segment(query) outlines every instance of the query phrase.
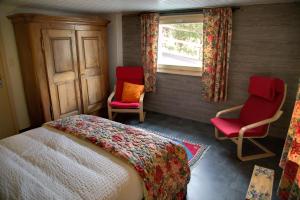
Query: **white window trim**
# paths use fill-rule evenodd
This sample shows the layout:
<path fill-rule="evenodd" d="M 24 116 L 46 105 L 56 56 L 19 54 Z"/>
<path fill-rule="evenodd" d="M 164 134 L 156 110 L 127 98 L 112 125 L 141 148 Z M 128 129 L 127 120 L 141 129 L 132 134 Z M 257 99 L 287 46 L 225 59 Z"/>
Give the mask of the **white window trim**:
<path fill-rule="evenodd" d="M 176 15 L 160 16 L 159 21 L 160 24 L 167 24 L 184 23 L 196 23 L 203 22 L 203 14 L 189 14 L 185 15 Z"/>
<path fill-rule="evenodd" d="M 202 76 L 202 67 L 179 66 L 174 65 L 170 65 L 158 64 L 157 67 L 157 72 L 160 73 L 176 74 L 180 75 L 197 76 Z M 196 23 L 203 22 L 203 14 L 189 14 L 187 15 L 174 15 L 164 16 L 160 16 L 160 24 L 189 23 Z"/>
<path fill-rule="evenodd" d="M 162 73 L 175 74 L 181 75 L 198 76 L 202 76 L 202 67 L 194 67 L 184 66 L 166 65 L 158 65 L 157 70 L 158 73 Z"/>

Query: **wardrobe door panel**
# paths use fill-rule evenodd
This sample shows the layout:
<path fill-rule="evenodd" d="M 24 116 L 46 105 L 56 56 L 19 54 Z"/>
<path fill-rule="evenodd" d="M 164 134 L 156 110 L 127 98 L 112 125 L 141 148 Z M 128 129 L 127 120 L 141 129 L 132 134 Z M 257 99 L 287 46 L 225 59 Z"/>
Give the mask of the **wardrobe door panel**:
<path fill-rule="evenodd" d="M 106 80 L 104 76 L 105 58 L 105 52 L 106 48 L 104 44 L 103 31 L 77 31 L 77 39 L 79 59 L 79 63 L 80 77 L 82 89 L 82 97 L 84 113 L 91 113 L 99 111 L 105 104 L 106 98 L 106 89 L 107 87 L 105 82 Z"/>
<path fill-rule="evenodd" d="M 103 96 L 104 96 L 103 92 L 104 91 L 99 89 L 99 85 L 101 85 L 101 78 L 96 76 L 97 77 L 92 77 L 88 79 L 86 79 L 86 82 L 88 94 L 88 101 L 89 105 L 97 104 L 97 103 L 101 102 L 102 99 L 103 101 Z"/>
<path fill-rule="evenodd" d="M 71 30 L 42 30 L 43 37 L 44 49 L 48 80 L 52 106 L 53 118 L 56 119 L 63 117 L 82 113 L 81 112 L 81 103 L 78 74 L 78 69 L 76 49 L 75 31 Z"/>

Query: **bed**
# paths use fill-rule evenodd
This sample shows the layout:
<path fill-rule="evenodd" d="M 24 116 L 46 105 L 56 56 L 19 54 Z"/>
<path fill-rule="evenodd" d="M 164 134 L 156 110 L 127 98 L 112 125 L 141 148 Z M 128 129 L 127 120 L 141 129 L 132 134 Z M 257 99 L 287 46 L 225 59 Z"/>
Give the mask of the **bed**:
<path fill-rule="evenodd" d="M 181 147 L 149 132 L 101 118 L 84 115 L 81 115 L 51 122 L 46 124 L 42 127 L 30 130 L 24 133 L 7 138 L 0 141 L 0 199 L 112 199 L 175 199 L 183 199 L 185 190 L 190 177 L 190 173 L 187 162 L 187 158 L 178 154 L 181 158 L 176 160 L 172 153 L 175 155 L 177 151 L 182 151 Z M 120 138 L 114 139 L 115 146 L 108 143 L 107 136 L 117 130 L 118 134 L 125 130 L 129 136 L 135 133 L 133 141 L 129 146 L 137 142 L 139 137 L 146 133 L 148 137 L 154 137 L 159 146 L 151 147 L 151 143 L 146 147 L 156 149 L 155 156 L 151 158 L 145 158 L 150 155 L 148 151 L 142 156 L 145 146 L 136 152 L 139 156 L 140 162 L 150 164 L 155 174 L 150 174 L 143 176 L 146 170 L 139 169 L 132 162 L 134 156 L 128 156 L 129 159 L 123 159 L 127 156 L 126 151 L 117 152 L 117 148 L 121 148 Z M 168 154 L 173 156 L 164 163 L 160 160 L 156 163 L 157 158 Z M 95 139 L 94 130 L 97 130 L 97 135 L 104 135 L 102 139 Z M 157 148 L 164 143 L 168 146 L 164 147 L 158 153 Z M 160 180 L 158 174 L 162 175 L 169 178 Z M 129 148 L 130 150 L 138 148 L 142 144 L 140 143 L 134 147 Z M 182 183 L 178 184 L 175 180 L 181 180 L 177 177 L 182 177 Z M 157 172 L 158 166 L 166 166 L 165 168 L 161 167 L 162 171 Z M 170 190 L 163 196 L 159 195 L 165 190 Z M 95 127 L 95 122 L 101 124 L 101 126 Z M 173 172 L 168 176 L 168 170 Z M 87 120 L 91 120 L 88 126 Z M 103 147 L 103 141 L 107 146 Z M 149 184 L 151 179 L 153 184 Z M 123 133 L 124 139 L 127 139 Z M 174 177 L 173 181 L 170 177 Z M 150 168 L 145 168 L 149 171 Z"/>

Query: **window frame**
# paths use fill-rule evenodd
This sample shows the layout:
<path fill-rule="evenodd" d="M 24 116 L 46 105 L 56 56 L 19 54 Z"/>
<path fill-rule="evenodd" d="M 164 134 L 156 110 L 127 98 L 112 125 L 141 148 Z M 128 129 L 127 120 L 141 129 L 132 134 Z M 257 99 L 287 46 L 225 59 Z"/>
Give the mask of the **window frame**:
<path fill-rule="evenodd" d="M 180 75 L 197 76 L 202 76 L 203 66 L 199 67 L 184 66 L 172 65 L 161 64 L 157 64 L 157 72 L 160 73 L 176 74 Z M 180 14 L 166 15 L 160 16 L 160 19 L 159 24 L 165 24 L 186 23 L 199 23 L 203 22 L 203 13 L 196 13 L 194 14 Z"/>

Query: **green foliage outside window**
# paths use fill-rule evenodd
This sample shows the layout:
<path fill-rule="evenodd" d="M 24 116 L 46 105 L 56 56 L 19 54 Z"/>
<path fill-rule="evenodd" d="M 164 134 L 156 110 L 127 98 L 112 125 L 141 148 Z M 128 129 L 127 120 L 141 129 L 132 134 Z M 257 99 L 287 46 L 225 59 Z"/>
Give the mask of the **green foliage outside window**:
<path fill-rule="evenodd" d="M 203 24 L 203 23 L 181 23 L 176 24 L 165 24 L 161 25 L 161 31 L 163 38 L 162 42 L 162 46 L 166 51 L 175 53 L 198 59 L 202 59 L 202 46 Z"/>

